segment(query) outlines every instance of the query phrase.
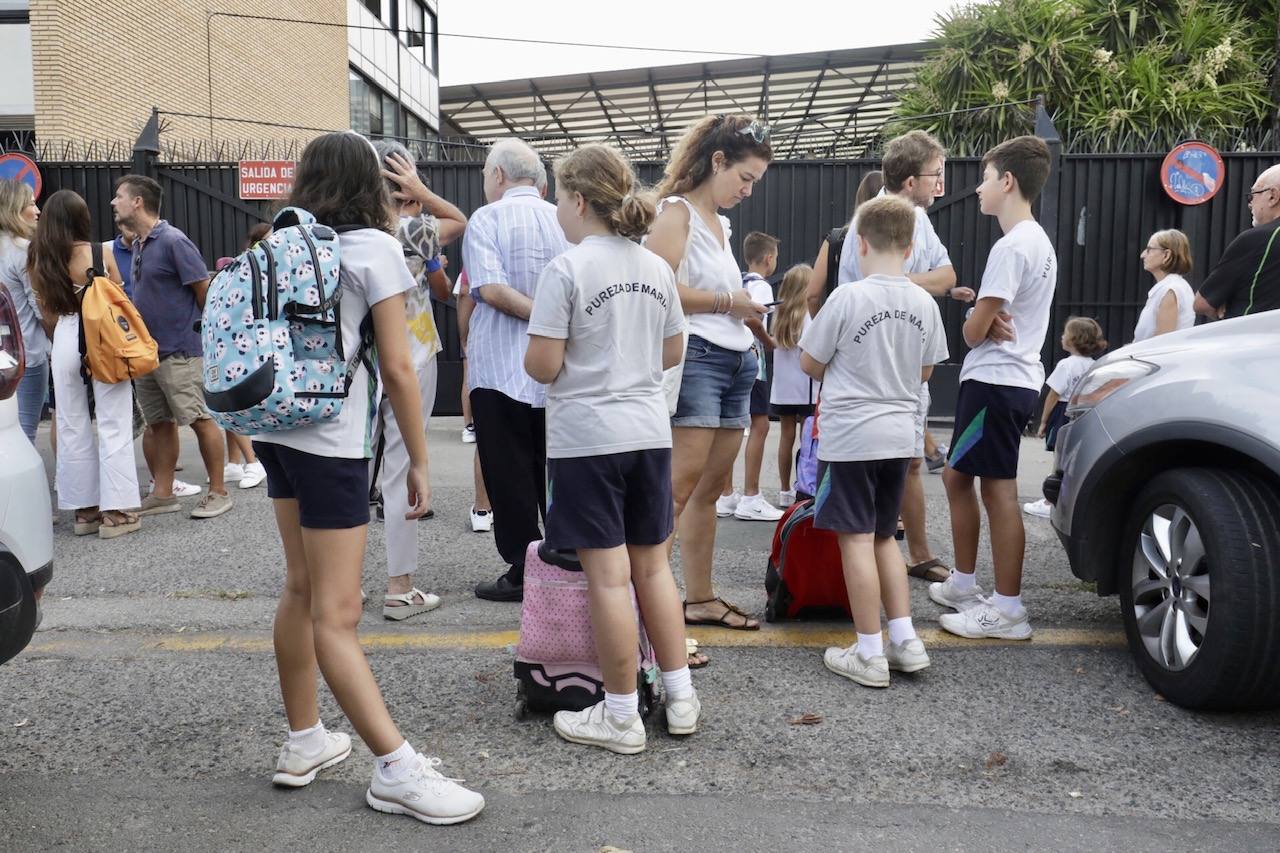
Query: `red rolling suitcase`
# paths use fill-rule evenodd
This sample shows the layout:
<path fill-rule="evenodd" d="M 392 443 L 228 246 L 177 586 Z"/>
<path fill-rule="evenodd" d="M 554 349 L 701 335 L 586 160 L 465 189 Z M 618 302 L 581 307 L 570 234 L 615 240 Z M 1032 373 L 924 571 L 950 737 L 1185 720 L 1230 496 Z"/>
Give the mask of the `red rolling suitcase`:
<path fill-rule="evenodd" d="M 805 615 L 852 618 L 842 568 L 837 536 L 834 532 L 814 528 L 815 501 L 811 498 L 792 505 L 777 524 L 766 574 L 767 603 L 765 612 L 766 620 L 771 622 L 798 618 Z"/>

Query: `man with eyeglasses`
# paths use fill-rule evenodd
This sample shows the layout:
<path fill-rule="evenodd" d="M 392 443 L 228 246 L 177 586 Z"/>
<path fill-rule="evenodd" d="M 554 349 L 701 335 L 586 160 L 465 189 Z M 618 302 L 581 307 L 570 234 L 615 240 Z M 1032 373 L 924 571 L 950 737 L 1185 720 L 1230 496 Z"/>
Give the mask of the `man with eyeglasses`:
<path fill-rule="evenodd" d="M 1196 313 L 1213 319 L 1232 318 L 1280 308 L 1280 164 L 1267 169 L 1258 176 L 1247 195 L 1247 203 L 1251 213 L 1253 227 L 1239 235 L 1228 246 L 1201 286 L 1194 303 Z"/>
<path fill-rule="evenodd" d="M 921 130 L 914 130 L 890 140 L 886 147 L 882 162 L 884 185 L 880 195 L 895 194 L 913 203 L 916 218 L 911 250 L 904 266 L 906 276 L 935 297 L 949 296 L 961 302 L 971 302 L 975 296 L 973 289 L 956 286 L 956 274 L 946 248 L 941 242 L 925 211 L 942 192 L 945 150 L 935 137 Z M 923 482 L 921 478 L 928 434 L 927 418 L 930 401 L 928 382 L 922 382 L 916 420 L 917 452 L 910 464 L 902 505 L 902 518 L 908 550 L 908 571 L 914 577 L 929 581 L 945 581 L 950 571 L 933 555 L 927 533 Z M 864 279 L 859 263 L 855 214 L 841 251 L 838 281 L 842 284 Z M 937 448 L 939 462 L 945 455 L 945 448 Z"/>

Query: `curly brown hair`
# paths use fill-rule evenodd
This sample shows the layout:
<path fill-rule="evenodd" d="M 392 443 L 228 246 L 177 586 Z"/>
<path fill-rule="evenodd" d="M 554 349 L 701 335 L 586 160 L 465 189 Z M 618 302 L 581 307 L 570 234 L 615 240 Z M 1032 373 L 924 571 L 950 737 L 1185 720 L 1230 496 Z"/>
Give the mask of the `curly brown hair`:
<path fill-rule="evenodd" d="M 319 222 L 332 227 L 355 226 L 374 228 L 392 233 L 393 229 L 389 214 L 390 196 L 381 172 L 381 164 L 370 141 L 352 130 L 319 135 L 306 146 L 297 165 L 295 180 L 287 205 L 301 208 L 313 214 Z"/>
<path fill-rule="evenodd" d="M 761 142 L 749 131 L 753 126 L 760 127 L 758 120 L 747 114 L 708 115 L 692 125 L 681 138 L 672 153 L 657 189 L 660 196 L 683 195 L 705 182 L 713 173 L 712 159 L 716 152 L 723 152 L 726 164 L 737 163 L 753 155 L 769 162 L 774 154 L 766 135 Z"/>
<path fill-rule="evenodd" d="M 1076 353 L 1083 356 L 1094 358 L 1103 353 L 1108 347 L 1108 342 L 1103 336 L 1103 331 L 1099 323 L 1092 318 L 1080 317 L 1070 317 L 1065 324 L 1064 333 L 1067 342 Z"/>

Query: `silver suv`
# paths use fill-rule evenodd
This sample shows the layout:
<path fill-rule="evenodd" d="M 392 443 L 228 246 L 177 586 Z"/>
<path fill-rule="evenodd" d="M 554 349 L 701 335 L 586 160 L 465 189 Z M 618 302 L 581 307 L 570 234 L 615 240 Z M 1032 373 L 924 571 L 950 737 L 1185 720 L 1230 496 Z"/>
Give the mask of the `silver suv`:
<path fill-rule="evenodd" d="M 1044 483 L 1045 498 L 1054 505 L 1051 520 L 1066 549 L 1073 575 L 1096 584 L 1098 595 L 1119 594 L 1128 643 L 1142 673 L 1157 691 L 1183 707 L 1211 709 L 1263 708 L 1280 706 L 1280 310 L 1164 335 L 1123 348 L 1099 360 L 1080 383 L 1067 409 L 1071 419 L 1056 439 L 1055 472 Z"/>

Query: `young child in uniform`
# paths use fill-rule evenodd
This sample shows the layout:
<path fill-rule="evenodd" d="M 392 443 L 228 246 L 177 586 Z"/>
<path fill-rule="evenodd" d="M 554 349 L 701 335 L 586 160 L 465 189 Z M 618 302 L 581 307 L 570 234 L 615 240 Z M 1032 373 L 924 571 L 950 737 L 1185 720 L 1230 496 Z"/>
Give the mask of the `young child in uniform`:
<path fill-rule="evenodd" d="M 556 166 L 557 220 L 573 248 L 551 261 L 540 276 L 529 324 L 525 369 L 533 379 L 547 385 L 548 501 L 545 542 L 558 550 L 576 549 L 588 582 L 590 611 L 606 699 L 580 712 L 560 711 L 554 717 L 554 730 L 566 740 L 625 754 L 640 753 L 647 745 L 636 682 L 638 627 L 632 602 L 632 584 L 659 666 L 666 698 L 665 716 L 670 734 L 687 735 L 696 731 L 701 706 L 691 683 L 680 600 L 667 557 L 666 542 L 673 529 L 670 419 L 662 384 L 662 371 L 679 363 L 684 351 L 684 319 L 672 269 L 662 258 L 632 241 L 646 234 L 657 213 L 651 200 L 641 195 L 630 163 L 612 146 L 591 143 L 564 157 Z"/>
<path fill-rule="evenodd" d="M 1048 329 L 1057 275 L 1056 255 L 1048 235 L 1033 216 L 1032 207 L 1050 172 L 1050 154 L 1044 141 L 1031 135 L 1005 141 L 983 157 L 983 180 L 977 189 L 982 213 L 996 217 L 1003 233 L 990 252 L 975 305 L 962 328 L 966 343 L 972 347 L 962 366 L 953 437 L 944 481 L 950 507 L 956 569 L 946 581 L 931 584 L 929 594 L 934 601 L 959 612 L 940 616 L 944 630 L 969 638 L 1031 639 L 1033 629 L 1021 600 L 1021 583 L 1026 535 L 1017 496 L 1018 459 L 1023 430 L 1033 414 L 1045 376 L 1040 354 Z M 989 520 L 995 593 L 985 598 L 975 579 L 981 517 L 974 479 L 981 480 L 981 498 Z"/>
<path fill-rule="evenodd" d="M 779 505 L 788 506 L 795 502 L 795 488 L 791 477 L 797 426 L 813 413 L 819 387 L 800 367 L 799 340 L 812 321 L 807 309 L 806 290 L 813 269 L 808 264 L 796 264 L 785 273 L 779 291 L 779 305 L 773 314 L 773 337 L 778 346 L 774 351 L 773 380 L 770 392 L 770 414 L 780 419 L 780 438 L 778 450 L 778 468 L 780 480 Z"/>
<path fill-rule="evenodd" d="M 890 684 L 890 670 L 913 673 L 930 665 L 928 655 L 913 626 L 905 561 L 894 540 L 911 458 L 915 452 L 915 422 L 920 385 L 948 355 L 940 312 L 933 298 L 903 274 L 904 264 L 911 250 L 916 215 L 910 201 L 890 195 L 863 204 L 855 223 L 860 269 L 866 278 L 835 289 L 800 340 L 801 366 L 808 375 L 823 382 L 820 398 L 822 427 L 814 526 L 837 532 L 844 576 L 858 640 L 847 648 L 827 648 L 823 661 L 829 670 L 865 686 L 883 688 Z M 889 644 L 885 647 L 881 633 L 880 612 L 882 601 L 888 618 Z"/>
<path fill-rule="evenodd" d="M 1092 318 L 1072 317 L 1067 320 L 1060 343 L 1069 356 L 1060 360 L 1046 380 L 1048 388 L 1037 435 L 1046 440 L 1046 450 L 1055 451 L 1057 431 L 1067 422 L 1066 408 L 1080 381 L 1093 365 L 1096 358 L 1106 350 L 1108 345 L 1100 325 Z M 1022 505 L 1025 513 L 1038 517 L 1049 518 L 1052 507 L 1045 498 Z"/>

